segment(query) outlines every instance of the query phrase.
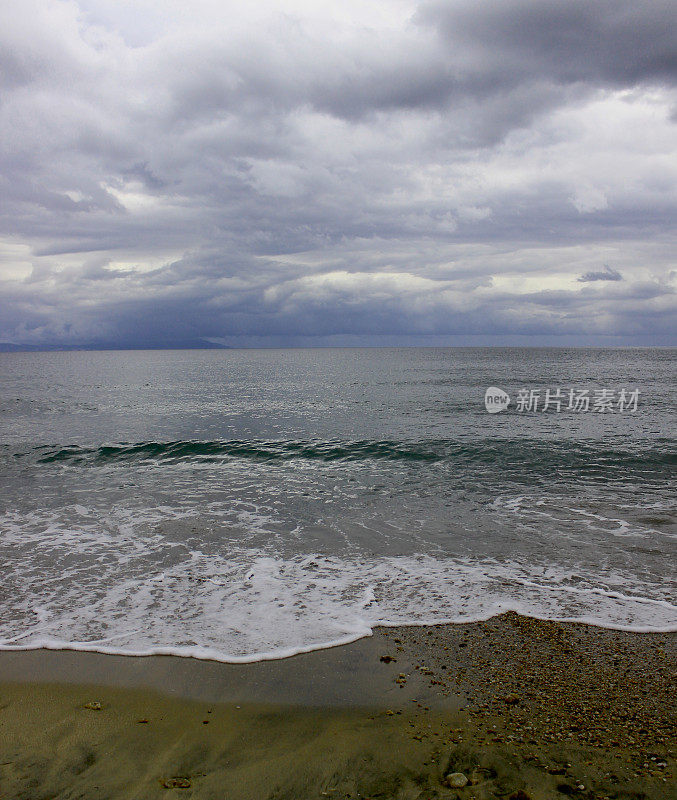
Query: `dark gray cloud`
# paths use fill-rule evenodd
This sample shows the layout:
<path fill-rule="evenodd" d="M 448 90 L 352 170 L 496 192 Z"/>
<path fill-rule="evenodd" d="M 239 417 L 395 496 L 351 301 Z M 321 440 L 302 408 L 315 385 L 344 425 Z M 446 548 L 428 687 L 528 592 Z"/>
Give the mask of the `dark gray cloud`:
<path fill-rule="evenodd" d="M 375 4 L 269 2 L 246 11 L 208 0 L 193 3 L 29 0 L 0 12 L 0 340 L 26 344 L 103 345 L 298 342 L 437 336 L 613 336 L 666 342 L 674 337 L 677 176 L 674 3 L 506 1 L 423 3 L 387 0 Z"/>
<path fill-rule="evenodd" d="M 605 85 L 628 86 L 641 82 L 674 84 L 677 80 L 677 9 L 673 0 L 651 0 L 639 3 L 632 0 L 537 0 L 496 0 L 490 3 L 478 3 L 468 0 L 453 2 L 436 0 L 422 5 L 417 17 L 422 23 L 434 26 L 458 53 L 468 72 L 490 74 L 500 83 L 510 83 L 519 80 L 550 79 L 558 83 L 591 83 Z"/>
<path fill-rule="evenodd" d="M 578 282 L 610 281 L 620 281 L 624 279 L 621 273 L 613 269 L 607 265 L 605 265 L 605 269 L 601 271 L 591 271 L 587 272 L 578 278 Z"/>

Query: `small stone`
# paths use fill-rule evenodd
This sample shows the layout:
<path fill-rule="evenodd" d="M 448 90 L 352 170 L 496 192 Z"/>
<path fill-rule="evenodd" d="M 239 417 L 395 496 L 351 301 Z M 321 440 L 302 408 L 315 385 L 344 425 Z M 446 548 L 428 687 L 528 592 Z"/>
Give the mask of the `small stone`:
<path fill-rule="evenodd" d="M 446 785 L 452 788 L 461 788 L 465 787 L 468 783 L 468 778 L 462 773 L 458 772 L 454 772 L 447 775 L 445 781 Z"/>
<path fill-rule="evenodd" d="M 396 660 L 395 658 L 389 655 L 384 655 L 380 657 L 380 661 L 387 664 L 388 663 L 395 662 Z"/>
<path fill-rule="evenodd" d="M 96 701 L 85 703 L 84 708 L 91 710 L 95 710 L 98 711 L 102 710 L 102 706 L 100 702 Z"/>
<path fill-rule="evenodd" d="M 508 705 L 516 705 L 520 700 L 519 696 L 513 693 L 510 693 L 504 697 L 504 702 Z"/>
<path fill-rule="evenodd" d="M 162 782 L 162 786 L 167 789 L 176 788 L 185 789 L 191 787 L 191 782 L 189 778 L 179 776 L 175 776 L 163 781 Z"/>
<path fill-rule="evenodd" d="M 140 718 L 142 719 L 138 719 L 137 722 L 139 724 L 146 724 L 150 721 L 146 718 Z"/>
<path fill-rule="evenodd" d="M 508 800 L 531 800 L 531 797 L 524 791 L 520 789 L 510 794 Z"/>

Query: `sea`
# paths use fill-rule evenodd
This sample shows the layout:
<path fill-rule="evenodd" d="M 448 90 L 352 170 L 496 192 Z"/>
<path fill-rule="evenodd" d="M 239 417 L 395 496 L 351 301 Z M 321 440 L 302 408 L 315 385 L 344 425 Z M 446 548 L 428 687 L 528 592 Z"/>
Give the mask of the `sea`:
<path fill-rule="evenodd" d="M 319 349 L 28 352 L 0 353 L 0 649 L 68 648 L 125 654 L 167 653 L 233 662 L 283 657 L 368 636 L 376 625 L 471 622 L 511 611 L 541 619 L 575 621 L 630 631 L 677 630 L 676 349 L 457 348 Z M 508 408 L 489 414 L 484 400 L 489 388 L 509 395 Z"/>

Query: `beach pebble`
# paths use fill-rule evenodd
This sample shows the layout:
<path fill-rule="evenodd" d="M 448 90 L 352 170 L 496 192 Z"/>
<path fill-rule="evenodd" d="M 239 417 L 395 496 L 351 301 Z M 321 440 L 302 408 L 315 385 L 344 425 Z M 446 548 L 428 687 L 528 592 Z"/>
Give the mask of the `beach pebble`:
<path fill-rule="evenodd" d="M 102 710 L 102 706 L 100 702 L 96 701 L 85 703 L 84 708 L 91 710 L 95 710 L 99 711 Z"/>
<path fill-rule="evenodd" d="M 383 655 L 380 657 L 380 661 L 384 663 L 389 663 L 394 662 L 397 660 L 395 658 L 389 655 Z"/>
<path fill-rule="evenodd" d="M 452 788 L 461 788 L 465 787 L 468 783 L 468 779 L 463 773 L 457 772 L 448 774 L 445 778 L 446 785 Z"/>
<path fill-rule="evenodd" d="M 176 776 L 163 781 L 162 782 L 162 786 L 169 789 L 172 788 L 182 788 L 182 789 L 191 787 L 191 782 L 189 778 L 178 776 Z"/>
<path fill-rule="evenodd" d="M 518 695 L 513 693 L 510 693 L 504 697 L 504 702 L 509 705 L 514 705 L 518 703 L 520 699 Z"/>

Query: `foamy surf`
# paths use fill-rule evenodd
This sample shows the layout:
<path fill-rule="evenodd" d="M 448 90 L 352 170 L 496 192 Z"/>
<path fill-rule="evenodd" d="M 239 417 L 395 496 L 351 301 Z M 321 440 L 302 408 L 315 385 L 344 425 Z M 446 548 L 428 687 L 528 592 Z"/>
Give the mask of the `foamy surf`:
<path fill-rule="evenodd" d="M 677 630 L 677 607 L 664 598 L 634 595 L 617 587 L 628 584 L 625 576 L 614 576 L 615 585 L 596 586 L 591 576 L 572 575 L 545 565 L 535 569 L 516 561 L 505 564 L 437 559 L 424 555 L 357 562 L 316 554 L 285 560 L 242 549 L 230 561 L 218 563 L 196 552 L 180 567 L 155 575 L 148 575 L 103 589 L 70 592 L 48 598 L 42 586 L 34 621 L 21 631 L 11 631 L 7 620 L 2 623 L 1 649 L 63 648 L 140 656 L 167 654 L 237 663 L 279 658 L 350 642 L 370 634 L 375 626 L 461 623 L 482 620 L 509 611 L 541 619 L 585 623 L 622 630 L 653 632 Z"/>

